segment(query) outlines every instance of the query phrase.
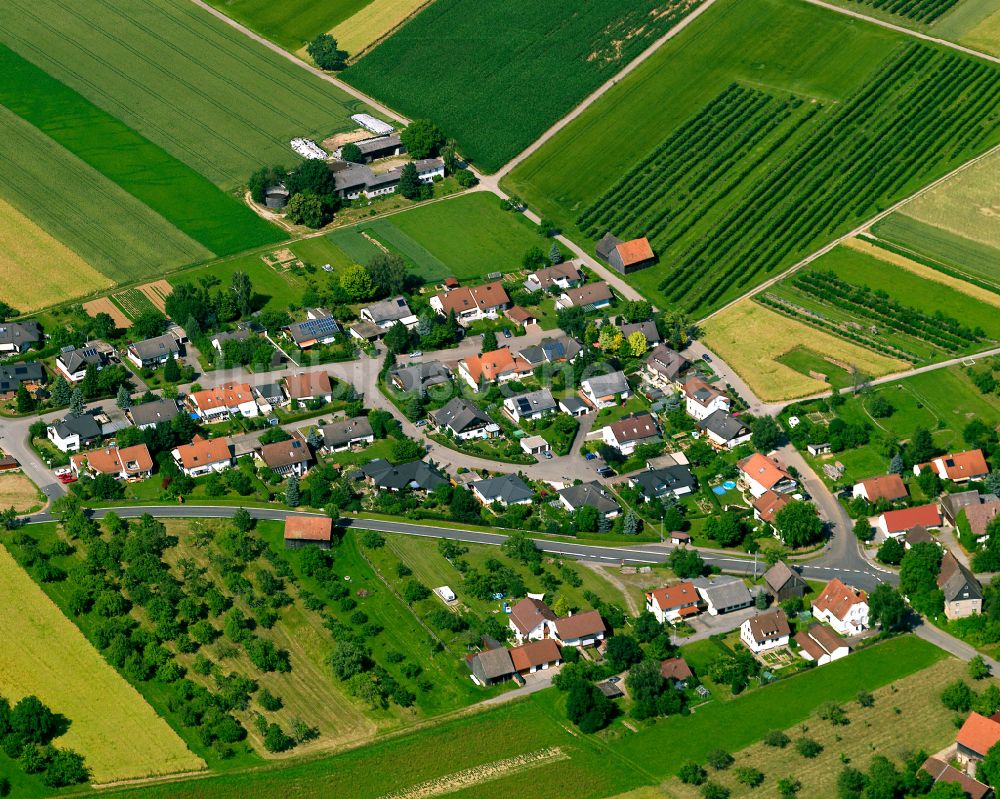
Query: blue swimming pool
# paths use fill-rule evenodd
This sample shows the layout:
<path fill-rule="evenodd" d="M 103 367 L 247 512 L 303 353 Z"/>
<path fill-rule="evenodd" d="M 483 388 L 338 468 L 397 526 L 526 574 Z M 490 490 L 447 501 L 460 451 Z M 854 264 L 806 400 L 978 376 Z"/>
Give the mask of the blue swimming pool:
<path fill-rule="evenodd" d="M 722 486 L 714 486 L 712 489 L 713 493 L 720 495 L 727 493 L 727 489 Z"/>
<path fill-rule="evenodd" d="M 728 480 L 723 482 L 722 486 L 727 490 L 731 490 L 736 488 L 736 481 Z"/>

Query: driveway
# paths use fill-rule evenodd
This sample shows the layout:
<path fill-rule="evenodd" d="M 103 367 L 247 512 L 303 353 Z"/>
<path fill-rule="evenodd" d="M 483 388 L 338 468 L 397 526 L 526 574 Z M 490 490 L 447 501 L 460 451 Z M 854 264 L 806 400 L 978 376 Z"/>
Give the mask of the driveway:
<path fill-rule="evenodd" d="M 707 613 L 702 614 L 689 621 L 690 626 L 695 629 L 695 633 L 688 636 L 671 636 L 673 642 L 679 646 L 706 639 L 714 635 L 727 633 L 739 628 L 743 622 L 760 612 L 752 606 L 734 612 L 713 616 Z"/>

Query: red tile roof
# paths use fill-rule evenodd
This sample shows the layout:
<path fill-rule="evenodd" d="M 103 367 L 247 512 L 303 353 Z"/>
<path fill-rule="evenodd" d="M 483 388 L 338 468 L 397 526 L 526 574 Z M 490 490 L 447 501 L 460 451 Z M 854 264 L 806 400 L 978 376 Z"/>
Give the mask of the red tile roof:
<path fill-rule="evenodd" d="M 935 528 L 941 526 L 941 517 L 937 504 L 926 504 L 919 506 L 883 513 L 886 531 L 890 534 L 904 532 L 918 525 L 930 528 Z"/>
<path fill-rule="evenodd" d="M 982 756 L 986 754 L 992 746 L 1000 741 L 1000 723 L 973 711 L 963 725 L 956 736 L 956 743 Z"/>
<path fill-rule="evenodd" d="M 543 601 L 528 597 L 516 604 L 512 609 L 510 619 L 522 634 L 527 634 L 534 629 L 543 621 L 556 621 L 556 615 Z"/>
<path fill-rule="evenodd" d="M 225 438 L 207 440 L 200 436 L 196 436 L 190 444 L 178 446 L 176 449 L 181 465 L 188 470 L 203 466 L 230 460 L 232 459 L 230 441 Z"/>
<path fill-rule="evenodd" d="M 73 455 L 71 459 L 76 467 L 78 472 L 88 467 L 93 471 L 100 474 L 117 475 L 124 473 L 128 477 L 151 471 L 153 466 L 153 459 L 145 443 L 119 449 L 113 445 L 102 449 Z"/>
<path fill-rule="evenodd" d="M 666 679 L 682 681 L 692 677 L 693 673 L 687 663 L 681 657 L 677 657 L 661 661 L 660 671 L 662 676 Z"/>
<path fill-rule="evenodd" d="M 770 489 L 784 479 L 791 479 L 791 475 L 773 460 L 760 453 L 756 453 L 739 462 L 738 467 L 746 475 L 748 479 L 752 479 L 766 489 Z"/>
<path fill-rule="evenodd" d="M 899 474 L 891 474 L 886 476 L 874 477 L 861 481 L 869 500 L 873 502 L 881 498 L 890 501 L 902 499 L 908 496 L 907 489 Z"/>
<path fill-rule="evenodd" d="M 779 494 L 773 491 L 769 490 L 754 501 L 753 505 L 760 515 L 761 520 L 773 524 L 776 513 L 780 510 L 792 500 L 790 496 L 785 494 Z"/>
<path fill-rule="evenodd" d="M 812 602 L 812 606 L 822 611 L 828 611 L 837 619 L 844 620 L 853 605 L 867 602 L 867 592 L 857 590 L 846 585 L 835 577 L 826 586 L 817 599 Z"/>
<path fill-rule="evenodd" d="M 250 385 L 245 383 L 229 383 L 221 386 L 192 393 L 189 399 L 195 406 L 202 411 L 219 407 L 225 407 L 231 409 L 237 408 L 240 404 L 251 401 L 253 397 Z"/>
<path fill-rule="evenodd" d="M 325 372 L 311 372 L 290 375 L 285 378 L 285 386 L 290 398 L 295 399 L 309 398 L 326 395 L 332 393 L 332 387 L 329 375 Z"/>
<path fill-rule="evenodd" d="M 646 595 L 653 598 L 662 611 L 666 611 L 683 607 L 700 601 L 699 594 L 693 583 L 686 581 L 657 589 Z"/>
<path fill-rule="evenodd" d="M 561 651 L 553 639 L 543 639 L 536 641 L 532 641 L 521 646 L 510 649 L 509 653 L 515 669 L 520 672 L 549 663 L 555 663 L 561 660 Z"/>
<path fill-rule="evenodd" d="M 932 460 L 932 464 L 941 477 L 952 480 L 965 480 L 983 476 L 990 472 L 981 449 L 976 449 L 943 456 Z"/>
<path fill-rule="evenodd" d="M 583 638 L 605 632 L 606 627 L 600 613 L 595 609 L 556 620 L 555 625 L 558 636 L 563 641 Z"/>
<path fill-rule="evenodd" d="M 464 359 L 465 367 L 472 379 L 478 384 L 483 377 L 489 382 L 496 381 L 501 374 L 512 372 L 516 374 L 529 374 L 533 371 L 531 365 L 524 359 L 511 353 L 510 349 L 506 347 L 486 353 L 468 356 Z"/>
<path fill-rule="evenodd" d="M 446 316 L 453 310 L 457 315 L 475 309 L 486 311 L 509 304 L 510 300 L 501 282 L 494 282 L 479 286 L 456 288 L 436 296 Z"/>
<path fill-rule="evenodd" d="M 647 238 L 644 237 L 620 243 L 616 248 L 618 253 L 621 258 L 623 265 L 627 266 L 654 258 L 654 254 Z"/>
<path fill-rule="evenodd" d="M 284 540 L 331 541 L 332 537 L 333 521 L 330 517 L 322 517 L 288 516 L 285 521 Z"/>

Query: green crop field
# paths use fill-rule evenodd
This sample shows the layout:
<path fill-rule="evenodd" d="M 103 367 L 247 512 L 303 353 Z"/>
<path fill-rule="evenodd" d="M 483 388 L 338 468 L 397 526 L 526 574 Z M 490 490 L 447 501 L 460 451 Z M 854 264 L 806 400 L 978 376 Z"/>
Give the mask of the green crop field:
<path fill-rule="evenodd" d="M 213 182 L 227 190 L 242 184 L 253 170 L 265 163 L 293 164 L 297 159 L 287 143 L 295 136 L 321 137 L 355 127 L 348 117 L 367 108 L 363 104 L 259 44 L 192 3 L 163 0 L 80 0 L 71 4 L 49 0 L 5 0 L 0 41 Z"/>
<path fill-rule="evenodd" d="M 320 34 L 330 30 L 350 17 L 369 4 L 372 0 L 335 0 L 331 2 L 316 2 L 312 0 L 283 0 L 279 3 L 272 0 L 211 0 L 211 5 L 265 37 L 293 52 Z"/>
<path fill-rule="evenodd" d="M 995 248 L 947 230 L 896 212 L 883 219 L 872 228 L 874 235 L 914 257 L 920 262 L 932 266 L 939 266 L 948 274 L 966 275 L 996 286 L 1000 284 L 1000 248 Z"/>
<path fill-rule="evenodd" d="M 708 311 L 805 255 L 809 251 L 995 142 L 1000 136 L 1000 125 L 988 112 L 1000 91 L 997 70 L 983 63 L 902 40 L 900 36 L 822 9 L 780 0 L 745 0 L 717 4 L 511 174 L 504 186 L 591 243 L 609 230 L 621 237 L 648 235 L 661 264 L 630 276 L 629 280 L 654 301 L 697 312 Z"/>
<path fill-rule="evenodd" d="M 909 20 L 920 23 L 931 24 L 954 7 L 960 0 L 858 0 L 857 5 L 866 6 Z"/>
<path fill-rule="evenodd" d="M 211 256 L 210 252 L 119 186 L 17 115 L 0 106 L 0 122 L 5 133 L 0 139 L 0 162 L 3 166 L 6 199 L 25 215 L 110 279 L 120 281 L 162 271 Z M 52 299 L 40 293 L 35 304 L 45 306 Z M 38 285 L 39 293 L 44 289 L 41 280 Z M 76 288 L 86 290 L 85 284 Z"/>
<path fill-rule="evenodd" d="M 327 238 L 353 260 L 362 264 L 380 251 L 377 245 L 364 236 L 362 232 L 407 259 L 412 271 L 428 283 L 451 276 L 461 280 L 481 279 L 491 272 L 509 272 L 519 270 L 523 254 L 532 247 L 539 247 L 547 254 L 550 244 L 522 215 L 501 211 L 496 196 L 485 192 L 479 192 L 427 205 L 371 222 L 363 222 L 328 234 Z"/>
<path fill-rule="evenodd" d="M 343 74 L 344 79 L 411 117 L 430 117 L 459 142 L 463 154 L 485 171 L 494 171 L 522 150 L 598 86 L 612 76 L 697 5 L 697 0 L 638 0 L 625 4 L 611 0 L 510 0 L 501 4 L 476 0 L 437 0 Z"/>

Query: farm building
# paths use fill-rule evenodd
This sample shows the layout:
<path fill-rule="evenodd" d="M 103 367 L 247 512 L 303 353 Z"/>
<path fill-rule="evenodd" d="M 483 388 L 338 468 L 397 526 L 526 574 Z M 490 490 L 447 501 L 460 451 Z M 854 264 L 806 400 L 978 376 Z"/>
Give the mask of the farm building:
<path fill-rule="evenodd" d="M 596 245 L 596 255 L 621 274 L 629 274 L 652 266 L 656 260 L 648 239 L 644 237 L 623 242 L 608 232 Z"/>
<path fill-rule="evenodd" d="M 391 133 L 384 135 L 360 140 L 353 142 L 360 150 L 365 163 L 370 163 L 375 160 L 398 156 L 405 153 L 406 149 L 402 142 L 398 133 Z M 343 148 L 339 148 L 335 154 L 338 158 L 343 158 L 342 152 Z"/>
<path fill-rule="evenodd" d="M 363 128 L 378 136 L 388 135 L 394 132 L 395 128 L 391 125 L 366 113 L 359 113 L 351 116 L 351 119 Z"/>
<path fill-rule="evenodd" d="M 769 594 L 778 602 L 795 597 L 803 597 L 808 586 L 800 576 L 783 561 L 777 561 L 771 568 L 766 571 L 763 577 L 765 586 Z"/>
<path fill-rule="evenodd" d="M 284 532 L 284 543 L 286 548 L 294 549 L 306 546 L 314 546 L 328 550 L 331 546 L 333 530 L 333 519 L 321 516 L 299 516 L 291 515 L 286 518 Z"/>
<path fill-rule="evenodd" d="M 280 184 L 269 187 L 265 189 L 265 207 L 272 210 L 280 210 L 286 207 L 289 200 L 289 192 L 285 186 Z"/>
<path fill-rule="evenodd" d="M 468 660 L 469 667 L 476 682 L 484 686 L 489 686 L 504 682 L 516 674 L 509 650 L 502 647 L 492 648 L 471 656 Z"/>
<path fill-rule="evenodd" d="M 849 655 L 850 649 L 846 642 L 839 634 L 829 627 L 819 624 L 813 624 L 806 630 L 796 633 L 795 640 L 799 646 L 799 653 L 802 658 L 813 661 L 820 666 Z"/>

